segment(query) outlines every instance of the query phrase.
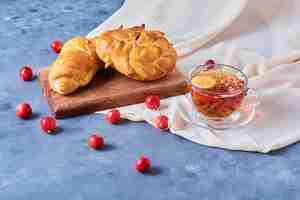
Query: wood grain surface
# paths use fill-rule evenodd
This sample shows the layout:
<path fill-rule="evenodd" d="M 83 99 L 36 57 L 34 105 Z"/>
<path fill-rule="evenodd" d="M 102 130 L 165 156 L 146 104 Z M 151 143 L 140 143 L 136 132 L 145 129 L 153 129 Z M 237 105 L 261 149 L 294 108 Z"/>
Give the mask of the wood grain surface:
<path fill-rule="evenodd" d="M 117 107 L 139 103 L 143 102 L 148 95 L 158 95 L 163 98 L 180 95 L 187 92 L 187 84 L 183 75 L 176 71 L 172 72 L 166 77 L 162 79 L 150 82 L 141 82 L 130 79 L 112 70 L 97 73 L 91 83 L 85 87 L 81 88 L 72 94 L 67 96 L 64 96 L 56 93 L 51 90 L 48 83 L 48 70 L 45 68 L 38 73 L 39 82 L 43 90 L 43 93 L 47 100 L 50 109 L 56 118 L 62 118 L 75 116 L 83 114 L 93 113 L 93 112 Z"/>

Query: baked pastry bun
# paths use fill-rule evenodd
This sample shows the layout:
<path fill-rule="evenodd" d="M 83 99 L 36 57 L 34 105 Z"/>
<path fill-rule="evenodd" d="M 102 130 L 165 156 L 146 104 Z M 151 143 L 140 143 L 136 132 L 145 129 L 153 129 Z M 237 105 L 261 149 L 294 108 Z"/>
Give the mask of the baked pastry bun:
<path fill-rule="evenodd" d="M 87 85 L 92 79 L 99 68 L 104 68 L 104 64 L 99 60 L 95 50 L 95 39 L 88 40 L 84 37 L 79 36 L 71 39 L 65 43 L 58 57 L 50 67 L 49 72 L 48 78 L 51 89 L 60 94 L 66 95 L 72 93 L 80 87 Z"/>
<path fill-rule="evenodd" d="M 143 25 L 129 28 L 123 28 L 122 26 L 117 29 L 102 33 L 96 40 L 96 52 L 98 56 L 106 65 L 106 67 L 110 66 L 126 76 L 133 79 L 141 81 L 151 81 L 159 79 L 165 76 L 175 68 L 176 64 L 177 55 L 176 51 L 161 31 L 147 31 Z"/>

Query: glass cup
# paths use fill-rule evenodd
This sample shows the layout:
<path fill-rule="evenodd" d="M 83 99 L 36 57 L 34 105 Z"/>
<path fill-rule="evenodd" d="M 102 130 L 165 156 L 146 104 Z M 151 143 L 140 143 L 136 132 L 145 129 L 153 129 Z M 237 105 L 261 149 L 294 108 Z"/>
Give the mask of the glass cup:
<path fill-rule="evenodd" d="M 232 66 L 221 64 L 217 64 L 213 65 L 201 65 L 196 67 L 190 72 L 189 76 L 190 94 L 194 109 L 198 116 L 197 120 L 204 121 L 210 127 L 217 129 L 224 129 L 234 127 L 236 127 L 241 124 L 246 124 L 241 121 L 241 117 L 249 123 L 250 113 L 242 113 L 244 115 L 249 115 L 245 117 L 241 115 L 241 111 L 243 106 L 250 106 L 250 108 L 255 108 L 257 104 L 257 95 L 255 91 L 248 88 L 248 78 L 242 71 Z M 245 99 L 248 98 L 247 104 L 245 105 Z M 252 102 L 248 100 L 251 96 Z M 200 80 L 196 84 L 196 79 Z M 251 116 L 253 118 L 253 113 L 252 111 Z"/>

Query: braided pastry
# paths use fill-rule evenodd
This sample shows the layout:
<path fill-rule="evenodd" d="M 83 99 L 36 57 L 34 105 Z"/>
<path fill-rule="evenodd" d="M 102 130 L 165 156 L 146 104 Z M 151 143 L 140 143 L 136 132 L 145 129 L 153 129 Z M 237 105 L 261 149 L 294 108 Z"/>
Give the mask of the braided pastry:
<path fill-rule="evenodd" d="M 124 29 L 122 26 L 117 29 L 102 33 L 96 40 L 96 52 L 99 58 L 106 63 L 106 67 L 111 66 L 118 71 L 130 78 L 142 81 L 150 81 L 159 79 L 165 76 L 175 68 L 177 55 L 176 51 L 166 38 L 162 32 L 158 31 L 146 31 L 144 25 L 138 26 Z"/>

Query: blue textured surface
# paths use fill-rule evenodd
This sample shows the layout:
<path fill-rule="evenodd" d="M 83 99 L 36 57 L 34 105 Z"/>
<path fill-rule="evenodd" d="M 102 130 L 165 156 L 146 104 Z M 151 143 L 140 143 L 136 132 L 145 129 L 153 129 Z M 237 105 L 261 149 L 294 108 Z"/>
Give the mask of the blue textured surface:
<path fill-rule="evenodd" d="M 166 199 L 179 200 L 190 199 L 271 200 L 287 200 L 299 199 L 300 193 L 300 145 L 294 145 L 289 148 L 266 155 L 242 152 L 234 152 L 197 145 L 173 135 L 164 133 L 143 123 L 125 123 L 115 126 L 110 125 L 105 122 L 102 116 L 92 115 L 59 121 L 59 125 L 63 129 L 58 135 L 50 136 L 42 134 L 39 125 L 39 117 L 48 113 L 47 105 L 42 96 L 41 91 L 36 80 L 28 83 L 24 83 L 18 79 L 18 69 L 25 64 L 31 64 L 36 71 L 41 66 L 46 66 L 56 57 L 49 49 L 50 42 L 56 38 L 64 40 L 73 36 L 87 33 L 111 14 L 122 4 L 122 0 L 70 0 L 66 1 L 52 0 L 41 1 L 35 0 L 0 0 L 0 7 L 0 165 L 0 200 L 35 199 L 51 200 L 55 199 L 90 200 L 99 199 L 112 199 L 121 200 L 126 199 L 161 200 Z M 133 168 L 134 161 L 141 153 L 150 157 L 154 166 L 154 174 L 138 174 Z M 102 132 L 109 147 L 102 151 L 91 151 L 86 144 L 86 138 L 95 131 Z M 24 121 L 15 118 L 15 108 L 18 103 L 24 100 L 30 102 L 36 115 L 33 119 Z"/>

